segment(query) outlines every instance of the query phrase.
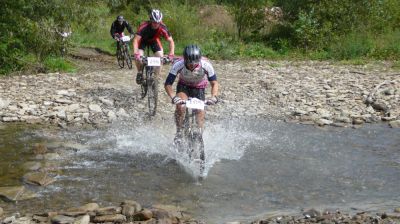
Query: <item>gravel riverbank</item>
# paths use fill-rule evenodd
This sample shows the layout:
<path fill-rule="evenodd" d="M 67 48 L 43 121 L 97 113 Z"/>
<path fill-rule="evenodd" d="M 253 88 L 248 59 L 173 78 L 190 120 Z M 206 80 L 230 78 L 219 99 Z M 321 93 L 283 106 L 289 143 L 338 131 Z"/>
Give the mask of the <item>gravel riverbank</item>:
<path fill-rule="evenodd" d="M 221 102 L 218 106 L 212 107 L 208 112 L 213 118 L 226 117 L 260 117 L 270 119 L 290 121 L 309 124 L 351 127 L 367 123 L 386 122 L 393 127 L 400 127 L 400 72 L 392 69 L 390 62 L 376 62 L 361 66 L 345 65 L 328 62 L 302 61 L 303 62 L 255 60 L 251 61 L 213 61 L 221 86 L 220 96 Z M 140 119 L 147 114 L 146 99 L 140 99 L 140 87 L 135 84 L 134 79 L 135 70 L 118 69 L 114 58 L 99 54 L 93 50 L 84 49 L 75 56 L 88 61 L 79 60 L 81 71 L 77 73 L 58 73 L 23 75 L 0 77 L 0 122 L 52 123 L 63 127 L 71 125 L 76 126 L 87 124 L 98 125 L 124 119 Z M 171 117 L 174 109 L 160 84 L 158 117 L 162 119 Z M 170 66 L 165 66 L 163 75 Z"/>

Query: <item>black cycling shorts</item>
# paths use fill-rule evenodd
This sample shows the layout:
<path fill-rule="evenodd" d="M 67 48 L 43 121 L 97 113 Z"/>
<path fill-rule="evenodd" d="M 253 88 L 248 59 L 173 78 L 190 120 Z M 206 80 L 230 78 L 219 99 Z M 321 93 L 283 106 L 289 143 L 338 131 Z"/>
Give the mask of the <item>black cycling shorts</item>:
<path fill-rule="evenodd" d="M 176 93 L 180 93 L 181 92 L 185 93 L 188 97 L 194 97 L 204 101 L 205 99 L 205 89 L 203 88 L 192 88 L 184 85 L 178 84 L 177 87 Z"/>
<path fill-rule="evenodd" d="M 158 51 L 163 51 L 163 49 L 161 45 L 161 43 L 155 42 L 147 44 L 148 43 L 141 42 L 139 45 L 139 49 L 142 49 L 144 51 L 146 47 L 150 47 L 153 52 L 154 53 Z"/>

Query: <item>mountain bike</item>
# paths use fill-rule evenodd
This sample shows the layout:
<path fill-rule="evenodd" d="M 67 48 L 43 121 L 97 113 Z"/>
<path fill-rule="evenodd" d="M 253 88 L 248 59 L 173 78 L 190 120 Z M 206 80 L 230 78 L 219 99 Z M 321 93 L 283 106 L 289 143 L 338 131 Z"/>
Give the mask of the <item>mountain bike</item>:
<path fill-rule="evenodd" d="M 203 176 L 205 168 L 205 156 L 203 136 L 202 135 L 203 131 L 198 125 L 196 121 L 196 112 L 200 110 L 204 110 L 206 105 L 205 101 L 195 98 L 190 98 L 183 103 L 186 108 L 185 116 L 183 124 L 183 135 L 181 141 L 177 145 L 178 151 L 182 152 L 186 151 L 188 155 L 190 160 L 199 163 L 199 172 L 200 176 Z"/>
<path fill-rule="evenodd" d="M 129 46 L 130 38 L 129 36 L 125 36 L 119 37 L 118 35 L 119 46 L 117 49 L 117 56 L 118 66 L 119 64 L 120 68 L 124 68 L 126 62 L 127 67 L 130 69 L 132 69 L 132 59 L 129 53 Z"/>
<path fill-rule="evenodd" d="M 155 57 L 141 56 L 141 60 L 143 64 L 142 73 L 144 76 L 144 78 L 141 84 L 141 98 L 143 99 L 147 94 L 148 98 L 148 107 L 150 116 L 154 116 L 156 114 L 158 98 L 158 81 L 156 75 L 156 69 L 162 65 L 160 64 L 165 64 L 170 62 L 170 60 L 166 57 Z"/>

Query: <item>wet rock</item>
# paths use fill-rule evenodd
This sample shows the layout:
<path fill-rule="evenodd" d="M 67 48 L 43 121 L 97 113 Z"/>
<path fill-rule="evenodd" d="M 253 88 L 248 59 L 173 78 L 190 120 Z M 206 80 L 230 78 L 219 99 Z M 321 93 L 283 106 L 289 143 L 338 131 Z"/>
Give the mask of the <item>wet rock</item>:
<path fill-rule="evenodd" d="M 46 222 L 47 223 L 48 221 L 48 217 L 46 216 L 38 215 L 34 215 L 32 218 L 32 220 L 38 223 L 42 223 Z"/>
<path fill-rule="evenodd" d="M 126 221 L 126 217 L 124 215 L 120 214 L 114 214 L 116 215 L 112 215 L 96 216 L 93 220 L 93 222 L 98 223 L 112 222 L 115 223 L 121 223 L 125 221 Z"/>
<path fill-rule="evenodd" d="M 71 208 L 66 211 L 68 212 L 64 212 L 61 214 L 64 214 L 72 216 L 77 216 L 85 214 L 89 212 L 93 212 L 99 209 L 99 205 L 96 203 L 89 203 L 77 208 Z"/>
<path fill-rule="evenodd" d="M 386 213 L 386 217 L 388 218 L 395 219 L 399 219 L 400 221 L 400 213 Z"/>
<path fill-rule="evenodd" d="M 132 200 L 125 200 L 125 201 L 121 203 L 122 211 L 121 213 L 126 216 L 128 217 L 132 217 L 133 215 L 141 210 L 142 210 L 142 206 L 137 202 Z"/>
<path fill-rule="evenodd" d="M 4 213 L 4 211 L 0 206 L 0 217 L 2 217 Z"/>
<path fill-rule="evenodd" d="M 151 219 L 152 219 L 153 215 L 152 211 L 148 209 L 144 209 L 134 215 L 133 218 L 134 221 L 145 221 Z"/>
<path fill-rule="evenodd" d="M 44 154 L 48 151 L 45 143 L 36 143 L 33 148 L 33 153 L 36 154 Z"/>
<path fill-rule="evenodd" d="M 57 153 L 48 153 L 44 154 L 44 159 L 47 160 L 57 160 L 61 158 L 59 154 Z"/>
<path fill-rule="evenodd" d="M 5 224 L 16 223 L 16 217 L 15 216 L 11 216 L 9 217 L 5 217 L 7 218 L 3 219 L 2 223 Z"/>
<path fill-rule="evenodd" d="M 365 121 L 361 118 L 354 118 L 352 123 L 355 125 L 360 125 L 365 123 Z"/>
<path fill-rule="evenodd" d="M 51 223 L 54 224 L 70 224 L 74 223 L 75 219 L 75 218 L 67 216 L 61 215 L 57 215 L 51 218 Z"/>
<path fill-rule="evenodd" d="M 25 174 L 23 178 L 24 182 L 29 184 L 42 186 L 46 186 L 51 184 L 55 182 L 56 180 L 53 178 L 48 176 L 48 174 L 44 172 L 31 172 L 33 173 L 29 173 Z"/>
<path fill-rule="evenodd" d="M 372 109 L 375 109 L 377 111 L 381 111 L 385 112 L 388 111 L 389 108 L 388 107 L 385 103 L 381 102 L 375 102 L 370 105 L 374 108 Z"/>
<path fill-rule="evenodd" d="M 117 111 L 116 115 L 119 117 L 125 118 L 130 116 L 129 115 L 123 108 L 122 108 L 121 108 Z"/>
<path fill-rule="evenodd" d="M 395 128 L 400 128 L 400 120 L 394 120 L 396 121 L 392 121 L 389 123 L 390 127 Z"/>
<path fill-rule="evenodd" d="M 17 218 L 16 223 L 21 224 L 31 224 L 31 218 L 29 217 L 19 217 L 21 218 Z"/>
<path fill-rule="evenodd" d="M 116 112 L 110 111 L 107 113 L 108 121 L 109 123 L 110 121 L 110 123 L 116 120 L 117 118 L 116 114 L 114 113 Z"/>
<path fill-rule="evenodd" d="M 30 199 L 37 197 L 38 196 L 34 193 L 24 188 L 26 187 L 23 186 L 19 186 L 15 187 L 0 187 L 0 196 L 4 197 L 6 200 L 13 201 L 18 201 Z"/>
<path fill-rule="evenodd" d="M 328 125 L 334 124 L 333 123 L 333 121 L 325 119 L 320 119 L 316 121 L 317 124 L 321 126 Z"/>
<path fill-rule="evenodd" d="M 99 209 L 99 205 L 96 203 L 90 203 L 86 204 L 78 208 L 80 210 L 90 212 L 94 211 L 98 209 Z"/>
<path fill-rule="evenodd" d="M 32 171 L 36 171 L 40 169 L 41 168 L 41 164 L 42 163 L 38 162 L 31 161 L 29 162 L 24 163 L 23 168 L 26 170 Z"/>
<path fill-rule="evenodd" d="M 95 211 L 97 215 L 112 215 L 117 214 L 122 212 L 122 208 L 121 207 L 113 206 L 108 206 L 110 207 L 106 207 L 100 208 Z"/>
<path fill-rule="evenodd" d="M 319 216 L 321 216 L 321 212 L 314 209 L 309 209 L 311 210 L 308 210 L 304 212 L 303 211 L 303 215 L 307 218 L 315 218 Z"/>
<path fill-rule="evenodd" d="M 76 219 L 73 223 L 74 224 L 89 224 L 90 222 L 90 217 L 89 215 L 85 215 L 77 218 Z"/>

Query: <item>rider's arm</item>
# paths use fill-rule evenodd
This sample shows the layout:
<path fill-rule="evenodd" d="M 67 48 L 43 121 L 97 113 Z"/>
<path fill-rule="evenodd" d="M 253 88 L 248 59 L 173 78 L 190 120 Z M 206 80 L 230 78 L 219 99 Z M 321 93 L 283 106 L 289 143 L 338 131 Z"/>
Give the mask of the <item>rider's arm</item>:
<path fill-rule="evenodd" d="M 125 22 L 125 26 L 130 34 L 134 34 L 134 33 L 130 24 L 126 21 Z"/>
<path fill-rule="evenodd" d="M 110 29 L 110 33 L 113 39 L 114 37 L 115 39 L 114 35 L 115 33 L 115 27 L 114 22 L 113 22 Z"/>
<path fill-rule="evenodd" d="M 210 81 L 211 89 L 211 95 L 212 97 L 216 97 L 218 95 L 219 85 L 218 81 L 216 80 L 212 80 L 214 81 Z"/>
<path fill-rule="evenodd" d="M 167 37 L 168 44 L 169 42 L 169 46 L 170 52 L 169 50 L 169 55 L 174 55 L 174 51 L 175 47 L 174 41 L 171 35 L 168 39 Z"/>
<path fill-rule="evenodd" d="M 175 75 L 171 73 L 170 72 L 165 82 L 165 87 L 164 85 L 166 92 L 171 99 L 173 98 L 175 94 L 174 93 L 172 86 L 176 78 L 176 75 Z"/>
<path fill-rule="evenodd" d="M 138 44 L 139 46 L 139 41 L 141 40 L 141 36 L 139 35 L 135 35 L 133 42 L 133 52 L 134 54 L 139 53 L 138 48 L 139 48 Z"/>

